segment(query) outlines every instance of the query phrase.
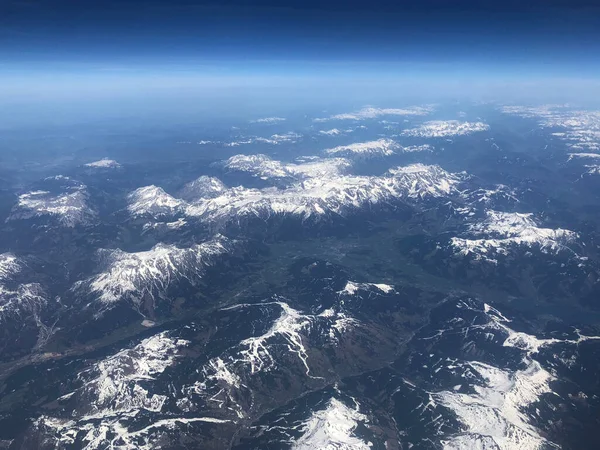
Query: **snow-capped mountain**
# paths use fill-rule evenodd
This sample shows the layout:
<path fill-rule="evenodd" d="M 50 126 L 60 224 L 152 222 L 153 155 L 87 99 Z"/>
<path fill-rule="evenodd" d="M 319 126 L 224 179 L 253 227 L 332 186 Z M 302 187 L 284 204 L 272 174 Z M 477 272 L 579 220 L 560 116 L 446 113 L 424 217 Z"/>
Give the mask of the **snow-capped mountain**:
<path fill-rule="evenodd" d="M 360 336 L 364 345 L 370 344 L 375 339 L 359 321 L 350 317 L 339 307 L 328 308 L 317 314 L 300 311 L 289 306 L 289 300 L 280 297 L 276 297 L 270 301 L 260 303 L 236 305 L 222 310 L 223 314 L 268 318 L 268 321 L 258 320 L 252 323 L 254 330 L 251 336 L 241 340 L 209 360 L 202 366 L 200 379 L 189 385 L 185 390 L 189 400 L 189 405 L 213 401 L 228 405 L 228 414 L 234 421 L 252 415 L 252 402 L 248 400 L 249 392 L 252 399 L 252 391 L 256 389 L 256 395 L 265 395 L 261 388 L 265 380 L 273 376 L 284 377 L 302 377 L 291 383 L 306 382 L 319 386 L 324 382 L 326 374 L 311 367 L 315 361 L 328 356 L 324 354 L 316 356 L 315 344 L 329 348 L 345 345 L 346 336 Z M 353 338 L 348 337 L 350 343 Z"/>
<path fill-rule="evenodd" d="M 398 337 L 394 325 L 399 310 L 404 309 L 406 299 L 391 286 L 381 283 L 358 283 L 344 280 L 344 275 L 332 265 L 321 262 L 302 261 L 298 279 L 291 282 L 300 286 L 307 282 L 306 271 L 323 272 L 321 280 L 309 277 L 312 282 L 327 288 L 315 291 L 317 298 L 310 297 L 318 306 L 304 303 L 291 307 L 292 300 L 277 296 L 258 303 L 239 304 L 219 310 L 216 320 L 224 327 L 214 338 L 219 340 L 233 332 L 237 339 L 227 339 L 201 365 L 198 375 L 190 374 L 183 390 L 185 397 L 181 402 L 186 411 L 204 410 L 209 416 L 240 422 L 254 416 L 257 404 L 271 405 L 270 380 L 280 380 L 274 389 L 287 385 L 279 395 L 286 397 L 302 387 L 321 388 L 341 373 L 359 371 L 369 363 L 365 359 L 365 352 L 385 359 L 392 355 Z M 190 362 L 190 367 L 198 367 L 198 362 Z M 384 323 L 392 328 L 382 329 Z"/>
<path fill-rule="evenodd" d="M 227 254 L 233 250 L 235 243 L 222 236 L 218 236 L 211 240 L 185 248 L 180 248 L 173 245 L 159 244 L 146 251 L 130 253 L 119 250 L 101 250 L 100 255 L 104 265 L 102 271 L 90 279 L 77 283 L 74 289 L 78 291 L 82 289 L 89 291 L 93 299 L 90 305 L 101 311 L 112 308 L 117 302 L 126 301 L 130 302 L 140 314 L 152 314 L 171 285 L 184 280 L 194 285 L 200 281 L 206 267 L 213 265 L 219 257 Z"/>
<path fill-rule="evenodd" d="M 377 333 L 369 338 L 367 330 L 358 321 L 347 318 L 334 307 L 317 314 L 302 312 L 289 306 L 286 299 L 275 297 L 272 301 L 250 304 L 239 304 L 221 309 L 209 322 L 223 323 L 225 336 L 231 345 L 208 360 L 198 359 L 191 341 L 181 334 L 191 337 L 203 327 L 187 326 L 177 333 L 159 332 L 135 345 L 106 356 L 79 371 L 76 378 L 64 385 L 57 401 L 59 407 L 40 417 L 32 426 L 32 434 L 41 434 L 58 448 L 65 448 L 80 440 L 90 449 L 101 449 L 113 441 L 126 449 L 150 448 L 159 436 L 169 437 L 172 431 L 179 433 L 191 423 L 220 425 L 217 435 L 234 430 L 226 427 L 238 426 L 257 414 L 256 409 L 262 410 L 262 399 L 272 394 L 266 383 L 272 376 L 283 377 L 297 390 L 305 381 L 321 387 L 326 380 L 311 370 L 311 365 L 330 357 L 318 347 L 324 345 L 335 351 L 339 346 L 352 345 L 353 338 L 344 339 L 345 334 L 359 332 L 361 345 L 372 345 Z M 355 422 L 369 423 L 368 417 L 357 410 L 348 407 L 347 402 L 334 398 L 329 401 L 326 408 L 303 421 L 296 445 L 320 442 L 361 442 L 353 433 Z M 391 288 L 381 284 L 362 283 L 360 289 L 390 292 Z M 338 424 L 330 423 L 327 431 L 321 430 L 322 418 L 337 416 Z M 176 382 L 172 377 L 174 370 L 181 375 Z M 221 340 L 221 334 L 216 334 L 215 342 Z M 207 444 L 219 442 L 218 436 Z M 332 357 L 332 361 L 339 362 L 339 357 Z M 245 337 L 236 342 L 236 336 Z"/>
<path fill-rule="evenodd" d="M 251 121 L 251 123 L 275 124 L 285 121 L 287 119 L 280 117 L 264 117 L 266 118 L 261 118 L 254 120 Z"/>
<path fill-rule="evenodd" d="M 26 263 L 11 253 L 2 253 L 0 257 L 0 326 L 2 330 L 0 334 L 0 346 L 5 349 L 2 353 L 2 359 L 10 359 L 24 351 L 28 351 L 37 346 L 41 345 L 53 330 L 45 322 L 49 301 L 48 296 L 41 284 L 28 279 L 24 281 L 22 277 L 29 278 L 24 272 L 26 267 Z M 21 333 L 27 333 L 29 342 L 18 338 Z"/>
<path fill-rule="evenodd" d="M 538 359 L 540 350 L 566 344 L 573 352 L 581 343 L 600 344 L 599 337 L 578 334 L 573 338 L 541 338 L 513 328 L 524 326 L 515 324 L 491 305 L 472 299 L 450 299 L 431 311 L 431 322 L 413 337 L 409 345 L 410 351 L 393 364 L 393 370 L 378 369 L 350 381 L 332 395 L 326 390 L 314 391 L 300 402 L 288 405 L 263 418 L 253 430 L 252 445 L 263 446 L 270 441 L 285 442 L 292 448 L 305 448 L 301 445 L 352 444 L 358 448 L 382 445 L 388 439 L 397 448 L 434 444 L 431 448 L 438 448 L 549 449 L 559 447 L 548 434 L 554 426 L 553 419 L 561 414 L 559 405 L 570 402 L 555 389 L 560 383 L 553 369 Z M 370 401 L 375 392 L 378 396 L 376 401 Z M 335 410 L 335 417 L 327 414 Z M 327 416 L 327 423 L 319 421 Z"/>
<path fill-rule="evenodd" d="M 88 204 L 88 194 L 85 186 L 80 184 L 70 186 L 66 186 L 61 192 L 56 193 L 46 190 L 37 190 L 24 193 L 18 197 L 18 203 L 14 206 L 11 214 L 7 220 L 12 221 L 27 220 L 39 217 L 48 217 L 56 219 L 62 226 L 69 227 L 73 227 L 90 223 L 95 218 L 96 213 Z"/>
<path fill-rule="evenodd" d="M 373 444 L 358 437 L 355 432 L 359 424 L 369 424 L 369 417 L 360 412 L 358 405 L 351 408 L 333 396 L 325 405 L 323 409 L 315 411 L 307 420 L 299 425 L 302 435 L 292 443 L 292 448 L 296 450 L 306 450 L 318 448 L 324 449 L 329 448 L 343 449 L 370 450 Z"/>
<path fill-rule="evenodd" d="M 329 178 L 348 174 L 353 164 L 348 160 L 344 158 L 329 158 L 309 157 L 307 158 L 302 158 L 295 163 L 286 164 L 285 169 L 291 173 L 299 179 L 323 177 Z"/>
<path fill-rule="evenodd" d="M 462 372 L 473 380 L 473 392 L 463 392 L 462 385 L 455 388 L 438 392 L 433 395 L 433 399 L 456 414 L 458 419 L 466 428 L 466 433 L 443 441 L 451 448 L 462 448 L 476 445 L 483 440 L 500 449 L 527 448 L 547 448 L 553 446 L 542 435 L 535 425 L 539 419 L 527 412 L 533 404 L 542 400 L 544 395 L 552 392 L 550 384 L 553 379 L 552 375 L 544 369 L 525 352 L 523 356 L 523 368 L 516 369 L 496 366 L 478 361 L 453 361 L 451 370 Z M 478 326 L 475 333 L 484 333 L 487 327 L 492 333 L 496 328 L 495 318 L 486 324 Z M 506 336 L 503 346 L 509 346 L 514 332 L 507 327 L 502 329 Z M 486 310 L 490 307 L 485 305 Z"/>
<path fill-rule="evenodd" d="M 2 253 L 0 256 L 0 283 L 10 280 L 10 278 L 21 270 L 22 264 L 16 256 L 12 253 Z"/>
<path fill-rule="evenodd" d="M 302 138 L 302 135 L 294 132 L 285 132 L 287 133 L 275 134 L 268 137 L 253 136 L 247 137 L 239 137 L 235 140 L 227 142 L 218 142 L 225 147 L 237 147 L 242 145 L 261 144 L 277 145 L 285 143 L 295 143 Z M 202 141 L 199 144 L 215 143 L 216 142 Z"/>
<path fill-rule="evenodd" d="M 319 134 L 327 136 L 337 136 L 343 133 L 343 131 L 339 129 L 335 128 L 331 128 L 333 129 L 325 130 L 321 130 L 320 129 Z"/>
<path fill-rule="evenodd" d="M 300 373 L 308 379 L 320 383 L 322 379 L 311 371 L 308 352 L 309 338 L 312 329 L 318 321 L 327 324 L 332 323 L 337 318 L 305 314 L 292 308 L 282 299 L 278 298 L 273 302 L 255 304 L 235 305 L 233 314 L 243 314 L 245 310 L 256 311 L 273 320 L 266 324 L 256 323 L 262 330 L 255 335 L 246 338 L 208 361 L 202 366 L 199 379 L 184 388 L 189 405 L 202 404 L 210 400 L 228 406 L 226 413 L 233 421 L 245 418 L 252 414 L 252 404 L 248 402 L 247 394 L 256 386 L 258 395 L 260 385 L 272 374 Z M 282 352 L 282 344 L 286 350 Z"/>
<path fill-rule="evenodd" d="M 277 442 L 285 444 L 285 448 L 306 450 L 315 448 L 330 449 L 356 449 L 364 450 L 383 447 L 385 441 L 379 433 L 381 428 L 374 417 L 371 410 L 356 396 L 349 395 L 336 384 L 331 388 L 310 393 L 305 396 L 302 402 L 295 401 L 267 415 L 254 428 L 256 432 L 249 441 L 248 445 L 241 445 L 233 448 L 242 450 L 244 447 L 269 448 L 269 442 Z"/>
<path fill-rule="evenodd" d="M 0 285 L 0 323 L 5 322 L 11 320 L 20 320 L 24 321 L 31 315 L 36 322 L 41 321 L 40 314 L 42 309 L 46 306 L 48 301 L 45 293 L 39 283 L 28 283 L 24 284 L 20 284 L 13 290 Z"/>
<path fill-rule="evenodd" d="M 489 130 L 489 125 L 481 122 L 461 122 L 457 120 L 448 120 L 444 121 L 440 120 L 424 122 L 423 124 L 415 128 L 405 130 L 401 133 L 405 136 L 428 138 L 443 138 L 470 134 Z"/>
<path fill-rule="evenodd" d="M 474 190 L 468 194 L 469 199 L 469 203 L 475 206 L 482 205 L 485 207 L 493 207 L 505 206 L 512 209 L 519 203 L 520 203 L 519 196 L 516 190 L 504 185 L 497 185 L 489 188 L 480 188 Z"/>
<path fill-rule="evenodd" d="M 288 187 L 256 189 L 239 186 L 230 188 L 215 195 L 188 203 L 167 195 L 159 188 L 153 186 L 139 189 L 130 195 L 130 211 L 136 215 L 162 215 L 168 212 L 174 214 L 184 211 L 185 215 L 197 218 L 208 223 L 223 223 L 250 217 L 267 218 L 274 215 L 285 215 L 296 216 L 304 219 L 321 217 L 329 215 L 344 215 L 368 206 L 391 204 L 398 201 L 444 197 L 458 192 L 456 187 L 460 182 L 460 177 L 445 171 L 439 167 L 418 164 L 392 169 L 382 176 L 341 175 L 340 171 L 345 169 L 350 165 L 340 158 L 317 160 L 288 165 L 260 156 L 256 158 L 242 158 L 236 159 L 245 170 L 254 173 L 282 176 L 289 174 L 301 177 L 301 181 L 291 181 Z M 158 207 L 166 204 L 167 208 Z"/>
<path fill-rule="evenodd" d="M 399 152 L 405 153 L 422 152 L 430 152 L 434 150 L 434 147 L 428 144 L 422 144 L 424 145 L 420 145 L 402 146 L 399 150 Z"/>
<path fill-rule="evenodd" d="M 175 215 L 182 210 L 185 202 L 172 196 L 165 192 L 162 188 L 153 185 L 139 188 L 132 192 L 128 197 L 128 211 L 134 217 L 139 217 L 150 216 L 156 218 Z"/>
<path fill-rule="evenodd" d="M 583 152 L 596 152 L 600 151 L 600 111 L 574 109 L 570 108 L 565 105 L 543 105 L 538 107 L 520 106 L 505 106 L 500 108 L 502 112 L 518 116 L 537 119 L 540 125 L 545 128 L 556 129 L 552 134 L 553 137 L 565 142 L 569 150 Z"/>
<path fill-rule="evenodd" d="M 450 243 L 460 255 L 473 255 L 479 259 L 493 259 L 494 255 L 507 254 L 512 246 L 536 247 L 544 252 L 553 253 L 564 250 L 574 253 L 570 246 L 577 239 L 578 235 L 571 230 L 543 228 L 539 227 L 531 214 L 509 213 L 488 210 L 483 221 L 470 224 L 468 228 L 468 233 L 472 238 L 453 237 Z"/>
<path fill-rule="evenodd" d="M 600 173 L 600 153 L 570 153 L 567 161 L 572 161 L 585 162 L 583 166 L 587 169 L 586 174 L 595 175 Z"/>
<path fill-rule="evenodd" d="M 203 176 L 186 184 L 181 190 L 179 195 L 186 201 L 193 201 L 202 198 L 208 198 L 215 197 L 223 193 L 227 188 L 224 183 L 215 177 Z"/>
<path fill-rule="evenodd" d="M 326 153 L 332 155 L 340 155 L 351 156 L 355 155 L 366 156 L 388 156 L 394 154 L 396 150 L 400 148 L 399 144 L 390 139 L 383 138 L 374 141 L 362 142 L 339 146 L 325 150 Z"/>
<path fill-rule="evenodd" d="M 63 417 L 41 416 L 34 426 L 45 430 L 48 437 L 59 449 L 71 445 L 77 440 L 81 440 L 87 449 L 99 449 L 119 440 L 122 448 L 136 448 L 134 437 L 128 434 L 120 419 L 134 417 L 142 411 L 160 412 L 167 398 L 168 392 L 156 393 L 149 391 L 143 387 L 154 380 L 175 362 L 179 350 L 189 343 L 184 340 L 170 337 L 168 333 L 163 332 L 146 339 L 134 347 L 126 349 L 99 361 L 78 374 L 78 380 L 80 387 L 59 397 Z"/>
<path fill-rule="evenodd" d="M 290 182 L 307 178 L 322 177 L 332 177 L 346 173 L 351 166 L 351 162 L 343 158 L 333 158 L 303 157 L 299 161 L 292 163 L 285 163 L 272 159 L 266 155 L 260 154 L 255 155 L 236 155 L 217 165 L 229 171 L 235 171 L 249 174 L 253 176 L 264 180 L 279 179 Z M 211 183 L 222 183 L 217 179 L 211 178 Z"/>
<path fill-rule="evenodd" d="M 162 332 L 144 340 L 130 349 L 123 350 L 96 363 L 91 367 L 79 373 L 78 377 L 83 383 L 81 387 L 72 393 L 66 394 L 62 397 L 68 399 L 73 395 L 79 397 L 76 407 L 75 413 L 83 419 L 103 418 L 125 414 L 141 409 L 152 411 L 160 411 L 166 399 L 165 395 L 150 393 L 142 387 L 144 381 L 153 379 L 174 363 L 179 349 L 190 343 L 184 340 L 169 337 L 168 333 Z"/>
<path fill-rule="evenodd" d="M 104 158 L 93 162 L 87 163 L 83 166 L 90 168 L 103 169 L 116 169 L 121 167 L 121 163 L 120 165 L 117 161 L 107 158 Z"/>
<path fill-rule="evenodd" d="M 245 172 L 257 177 L 264 179 L 275 178 L 284 178 L 291 175 L 280 161 L 276 161 L 263 154 L 259 154 L 255 155 L 237 155 L 233 156 L 224 162 L 222 165 L 224 169 L 232 171 Z"/>
<path fill-rule="evenodd" d="M 139 137 L 135 132 L 107 147 L 124 162 L 122 170 L 106 158 L 97 162 L 98 141 L 43 164 L 19 163 L 20 153 L 8 159 L 0 187 L 0 250 L 0 448 L 9 450 L 294 449 L 378 449 L 595 450 L 600 412 L 600 222 L 597 172 L 600 162 L 595 146 L 595 113 L 560 105 L 508 108 L 500 115 L 497 105 L 460 103 L 433 107 L 369 108 L 346 113 L 303 111 L 279 121 L 275 111 L 209 127 L 199 123 L 158 129 Z M 87 127 L 73 143 L 86 140 Z"/>
<path fill-rule="evenodd" d="M 368 206 L 381 205 L 404 199 L 419 199 L 440 197 L 450 194 L 459 182 L 459 178 L 434 166 L 415 165 L 391 170 L 385 175 L 380 177 L 358 176 L 343 176 L 335 178 L 312 178 L 285 189 L 262 189 L 232 188 L 221 196 L 196 202 L 186 209 L 186 214 L 197 217 L 209 222 L 229 221 L 237 218 L 257 216 L 267 218 L 272 215 L 289 215 L 298 216 L 304 219 L 332 214 L 343 215 Z"/>
<path fill-rule="evenodd" d="M 463 300 L 441 307 L 429 331 L 420 333 L 417 338 L 422 341 L 424 355 L 412 362 L 413 370 L 432 375 L 429 382 L 443 388 L 429 390 L 429 402 L 416 409 L 423 414 L 429 409 L 439 414 L 439 405 L 453 412 L 463 429 L 451 431 L 439 426 L 437 439 L 448 448 L 471 448 L 483 445 L 487 448 L 510 449 L 524 448 L 543 449 L 559 447 L 547 437 L 547 430 L 552 427 L 552 415 L 558 412 L 552 404 L 565 401 L 553 388 L 558 379 L 535 358 L 539 348 L 564 341 L 557 339 L 540 339 L 530 334 L 516 331 L 509 327 L 512 321 L 490 305 L 472 300 Z M 455 347 L 456 351 L 446 353 L 441 349 Z M 573 349 L 578 341 L 572 341 Z M 453 310 L 454 314 L 445 316 Z"/>
<path fill-rule="evenodd" d="M 401 108 L 385 108 L 365 107 L 358 111 L 351 113 L 343 113 L 334 115 L 324 118 L 319 118 L 313 120 L 316 122 L 323 122 L 333 120 L 355 120 L 355 121 L 367 119 L 374 119 L 383 116 L 421 116 L 430 114 L 432 112 L 432 108 L 425 106 L 415 106 L 417 107 Z"/>

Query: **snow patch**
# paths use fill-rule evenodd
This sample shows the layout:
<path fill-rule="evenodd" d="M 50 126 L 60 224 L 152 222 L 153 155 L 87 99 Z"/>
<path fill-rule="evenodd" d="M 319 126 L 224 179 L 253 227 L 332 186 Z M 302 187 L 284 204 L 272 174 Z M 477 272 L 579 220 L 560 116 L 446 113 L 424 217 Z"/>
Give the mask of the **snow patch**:
<path fill-rule="evenodd" d="M 395 291 L 394 287 L 390 285 L 379 283 L 359 283 L 351 281 L 348 281 L 344 289 L 338 292 L 341 295 L 354 295 L 361 290 L 371 290 L 374 288 L 379 291 L 387 294 Z"/>

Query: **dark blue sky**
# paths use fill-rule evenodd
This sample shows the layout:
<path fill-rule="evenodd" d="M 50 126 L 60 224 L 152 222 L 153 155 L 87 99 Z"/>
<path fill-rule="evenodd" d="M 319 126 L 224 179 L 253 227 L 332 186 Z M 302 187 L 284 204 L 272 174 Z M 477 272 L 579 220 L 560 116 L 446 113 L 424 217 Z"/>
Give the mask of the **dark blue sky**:
<path fill-rule="evenodd" d="M 0 55 L 4 71 L 30 68 L 50 70 L 94 69 L 113 70 L 147 68 L 169 70 L 184 70 L 199 67 L 224 67 L 233 70 L 261 70 L 261 62 L 266 70 L 286 70 L 283 63 L 298 62 L 293 70 L 309 69 L 312 65 L 366 62 L 426 67 L 461 65 L 500 70 L 518 67 L 561 73 L 594 73 L 597 68 L 600 37 L 600 8 L 592 2 L 547 0 L 467 1 L 415 0 L 411 2 L 386 0 L 340 1 L 295 0 L 289 1 L 260 0 L 256 1 L 232 0 L 215 2 L 187 0 L 158 1 L 116 0 L 95 1 L 66 0 L 4 0 L 0 7 Z"/>

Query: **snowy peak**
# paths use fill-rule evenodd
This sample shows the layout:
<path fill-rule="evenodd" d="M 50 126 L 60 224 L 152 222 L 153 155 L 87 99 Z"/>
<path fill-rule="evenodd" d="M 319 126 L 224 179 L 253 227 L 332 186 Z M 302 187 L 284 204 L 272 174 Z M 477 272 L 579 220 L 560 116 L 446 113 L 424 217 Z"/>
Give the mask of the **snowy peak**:
<path fill-rule="evenodd" d="M 415 128 L 409 129 L 402 132 L 402 135 L 414 137 L 433 138 L 440 138 L 466 135 L 489 130 L 489 125 L 481 122 L 461 122 L 457 120 L 448 120 L 446 121 L 440 120 L 424 122 L 423 124 Z"/>
<path fill-rule="evenodd" d="M 14 254 L 10 253 L 2 253 L 0 256 L 0 283 L 11 280 L 9 279 L 16 274 L 21 271 L 22 267 L 22 263 Z"/>
<path fill-rule="evenodd" d="M 471 231 L 478 233 L 488 233 L 500 237 L 514 237 L 522 234 L 531 228 L 535 228 L 536 224 L 531 213 L 509 213 L 490 210 L 486 212 L 486 218 L 483 222 L 474 224 L 470 226 Z"/>
<path fill-rule="evenodd" d="M 331 120 L 355 120 L 355 121 L 367 119 L 374 119 L 383 116 L 419 116 L 431 114 L 432 108 L 428 107 L 414 106 L 416 107 L 402 108 L 386 108 L 366 107 L 353 113 L 346 113 L 338 114 L 325 118 L 318 118 L 313 120 L 316 122 L 323 122 Z"/>
<path fill-rule="evenodd" d="M 197 179 L 185 185 L 180 192 L 180 196 L 187 201 L 191 201 L 203 198 L 210 198 L 215 197 L 223 193 L 227 188 L 224 183 L 217 178 L 208 176 L 202 176 Z"/>
<path fill-rule="evenodd" d="M 226 169 L 232 171 L 245 172 L 262 179 L 275 178 L 284 178 L 290 176 L 290 174 L 281 162 L 272 160 L 271 158 L 263 154 L 258 154 L 254 155 L 236 155 L 231 157 L 221 165 Z"/>
<path fill-rule="evenodd" d="M 346 174 L 352 166 L 352 164 L 349 160 L 342 158 L 320 158 L 316 157 L 316 158 L 294 164 L 288 164 L 284 167 L 299 179 L 306 178 L 324 177 L 328 178 L 340 176 Z"/>
<path fill-rule="evenodd" d="M 114 160 L 106 158 L 103 158 L 103 159 L 89 163 L 85 164 L 84 166 L 89 168 L 104 169 L 116 169 L 121 167 L 121 164 Z"/>
<path fill-rule="evenodd" d="M 286 120 L 285 118 L 279 117 L 264 117 L 266 118 L 261 118 L 254 120 L 251 121 L 251 123 L 268 124 L 274 124 L 282 122 Z"/>
<path fill-rule="evenodd" d="M 462 255 L 472 254 L 478 259 L 488 259 L 494 263 L 493 254 L 506 254 L 511 246 L 537 247 L 542 251 L 548 253 L 555 253 L 562 250 L 572 251 L 568 246 L 576 240 L 578 235 L 570 230 L 542 228 L 538 227 L 531 214 L 509 213 L 494 211 L 486 211 L 486 217 L 483 221 L 471 224 L 468 232 L 475 238 L 452 238 L 451 245 Z"/>
<path fill-rule="evenodd" d="M 426 144 L 422 144 L 424 145 L 420 145 L 402 146 L 400 147 L 399 152 L 405 153 L 424 152 L 430 152 L 434 150 L 433 146 Z"/>
<path fill-rule="evenodd" d="M 225 161 L 222 165 L 225 169 L 247 173 L 265 180 L 272 178 L 279 179 L 285 178 L 291 181 L 298 179 L 317 177 L 331 177 L 339 175 L 345 172 L 351 166 L 351 162 L 342 158 L 325 158 L 311 157 L 295 163 L 284 163 L 274 160 L 267 156 L 262 154 L 255 155 L 236 155 Z"/>
<path fill-rule="evenodd" d="M 434 397 L 441 404 L 454 412 L 465 427 L 468 433 L 457 438 L 450 438 L 448 448 L 472 448 L 485 437 L 496 445 L 490 448 L 515 449 L 521 448 L 540 449 L 547 448 L 549 444 L 539 431 L 531 424 L 531 420 L 525 411 L 533 403 L 540 400 L 542 395 L 551 392 L 549 384 L 553 377 L 536 362 L 530 362 L 526 369 L 513 372 L 479 362 L 467 362 L 466 367 L 482 381 L 477 384 L 473 393 L 462 393 L 449 390 L 437 393 Z M 456 447 L 459 443 L 465 447 Z"/>
<path fill-rule="evenodd" d="M 394 154 L 396 150 L 400 148 L 399 144 L 390 139 L 383 138 L 377 140 L 365 142 L 355 143 L 347 145 L 339 146 L 325 150 L 326 153 L 332 155 L 343 155 L 350 156 L 354 155 L 367 156 L 388 156 Z"/>
<path fill-rule="evenodd" d="M 23 323 L 31 314 L 38 327 L 45 327 L 41 322 L 40 313 L 48 302 L 47 296 L 40 284 L 36 283 L 28 283 L 26 284 L 19 284 L 16 289 L 8 289 L 0 284 L 0 324 L 4 323 L 8 320 L 17 320 Z"/>
<path fill-rule="evenodd" d="M 248 137 L 241 137 L 233 141 L 222 143 L 225 147 L 237 147 L 242 145 L 257 144 L 261 144 L 278 145 L 284 143 L 294 143 L 303 136 L 294 132 L 285 132 L 287 133 L 274 134 L 269 137 L 252 136 Z M 202 141 L 198 144 L 202 144 L 215 143 L 210 141 Z"/>
<path fill-rule="evenodd" d="M 484 304 L 484 310 L 486 314 L 491 320 L 490 324 L 506 333 L 507 337 L 503 343 L 503 347 L 513 347 L 523 351 L 527 359 L 537 354 L 542 348 L 559 344 L 565 344 L 573 346 L 577 346 L 583 342 L 593 340 L 597 341 L 600 340 L 600 336 L 590 336 L 582 335 L 580 330 L 575 329 L 575 338 L 539 338 L 533 335 L 520 331 L 516 331 L 509 327 L 511 320 L 506 317 L 499 311 L 488 304 Z M 574 356 L 572 351 L 570 356 Z"/>
<path fill-rule="evenodd" d="M 411 165 L 390 169 L 389 172 L 393 177 L 396 184 L 397 183 L 401 192 L 409 198 L 444 197 L 456 191 L 458 185 L 461 181 L 461 178 L 444 170 L 440 167 L 436 165 L 413 164 Z"/>
<path fill-rule="evenodd" d="M 513 207 L 520 202 L 516 191 L 505 185 L 500 184 L 495 186 L 492 188 L 482 188 L 474 190 L 468 194 L 468 199 L 472 205 L 483 205 L 487 207 L 495 207 L 495 205 L 507 205 Z"/>
<path fill-rule="evenodd" d="M 182 209 L 184 202 L 166 193 L 162 188 L 152 185 L 139 188 L 132 192 L 128 197 L 128 211 L 134 217 L 150 216 L 154 217 L 171 216 L 176 214 Z"/>
<path fill-rule="evenodd" d="M 342 131 L 336 128 L 332 128 L 334 129 L 326 130 L 321 130 L 320 129 L 319 134 L 327 136 L 335 136 L 339 135 L 343 133 Z"/>
<path fill-rule="evenodd" d="M 277 364 L 276 359 L 270 354 L 268 349 L 271 342 L 279 337 L 283 338 L 288 344 L 289 350 L 298 356 L 305 368 L 307 376 L 311 372 L 307 361 L 308 359 L 307 350 L 302 341 L 302 337 L 300 333 L 311 324 L 313 318 L 302 314 L 298 311 L 292 308 L 286 303 L 282 301 L 278 301 L 274 303 L 281 311 L 279 316 L 265 333 L 261 335 L 245 339 L 240 344 L 242 350 L 240 351 L 241 361 L 247 365 L 250 374 L 254 374 L 261 371 L 268 371 Z M 252 305 L 241 305 L 241 307 L 252 307 Z"/>
<path fill-rule="evenodd" d="M 364 441 L 354 432 L 360 424 L 364 425 L 370 422 L 366 415 L 359 412 L 358 408 L 352 409 L 336 398 L 331 398 L 326 404 L 324 409 L 314 411 L 308 420 L 299 425 L 302 435 L 294 441 L 291 448 L 295 450 L 330 449 L 351 450 L 368 450 L 372 449 L 372 443 Z"/>

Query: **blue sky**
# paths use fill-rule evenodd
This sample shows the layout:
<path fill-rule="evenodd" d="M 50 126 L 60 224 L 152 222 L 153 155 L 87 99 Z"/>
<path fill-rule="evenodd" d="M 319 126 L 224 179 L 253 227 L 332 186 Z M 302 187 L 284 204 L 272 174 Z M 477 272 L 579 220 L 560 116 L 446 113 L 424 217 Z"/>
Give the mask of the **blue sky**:
<path fill-rule="evenodd" d="M 426 0 L 407 2 L 399 0 L 340 1 L 294 0 L 232 0 L 218 1 L 178 0 L 86 0 L 4 0 L 0 6 L 0 100 L 12 107 L 19 104 L 40 105 L 113 99 L 155 98 L 158 105 L 164 98 L 230 99 L 243 94 L 251 97 L 280 96 L 286 93 L 291 98 L 355 97 L 357 102 L 371 98 L 375 101 L 388 95 L 419 92 L 428 97 L 494 94 L 503 97 L 511 85 L 514 94 L 568 94 L 588 99 L 597 89 L 600 64 L 600 8 L 590 1 L 538 0 L 473 1 Z"/>

